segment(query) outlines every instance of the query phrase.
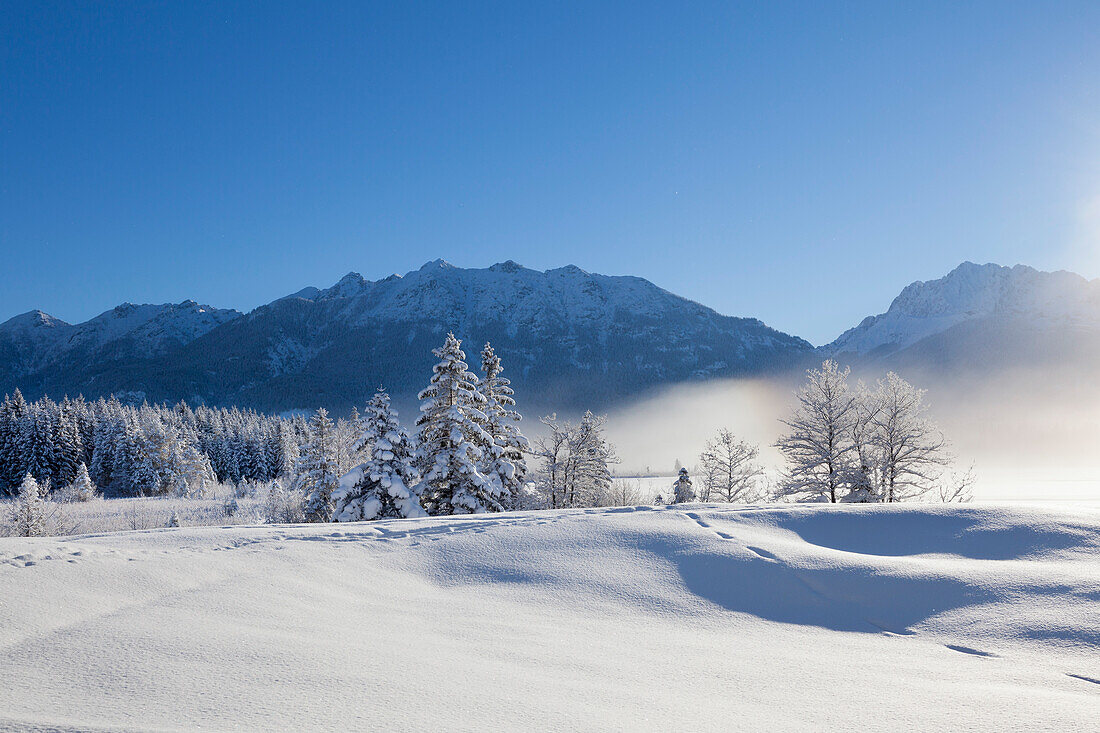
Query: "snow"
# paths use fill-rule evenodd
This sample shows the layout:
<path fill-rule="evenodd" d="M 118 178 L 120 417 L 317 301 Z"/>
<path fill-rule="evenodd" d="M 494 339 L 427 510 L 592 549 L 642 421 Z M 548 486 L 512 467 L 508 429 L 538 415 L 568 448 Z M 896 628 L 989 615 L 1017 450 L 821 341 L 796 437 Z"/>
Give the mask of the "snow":
<path fill-rule="evenodd" d="M 1017 505 L 846 507 L 691 505 L 504 514 L 352 524 L 167 529 L 65 538 L 0 540 L 0 668 L 9 682 L 0 689 L 0 727 L 216 729 L 370 729 L 937 730 L 1087 730 L 1100 714 L 1100 505 Z"/>
<path fill-rule="evenodd" d="M 886 313 L 869 317 L 824 348 L 831 353 L 866 353 L 879 349 L 901 349 L 964 322 L 994 315 L 1021 317 L 1034 321 L 1040 325 L 1054 322 L 1092 330 L 1100 330 L 1100 280 L 1089 281 L 1079 275 L 1065 271 L 1043 272 L 1021 265 L 1006 267 L 993 264 L 980 265 L 965 262 L 944 277 L 930 282 L 915 282 L 905 288 L 893 302 Z"/>

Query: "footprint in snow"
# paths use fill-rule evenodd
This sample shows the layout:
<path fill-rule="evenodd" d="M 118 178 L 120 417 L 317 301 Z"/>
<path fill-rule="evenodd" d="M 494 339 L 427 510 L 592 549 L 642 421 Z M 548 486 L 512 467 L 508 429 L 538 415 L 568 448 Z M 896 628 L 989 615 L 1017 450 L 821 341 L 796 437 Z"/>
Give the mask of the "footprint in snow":
<path fill-rule="evenodd" d="M 746 546 L 747 549 L 763 559 L 773 561 L 777 561 L 778 557 L 773 553 L 765 549 L 753 546 Z"/>
<path fill-rule="evenodd" d="M 1094 684 L 1100 685 L 1100 679 L 1096 679 L 1091 677 L 1086 676 L 1072 673 L 1066 673 L 1067 676 L 1073 678 Z"/>
<path fill-rule="evenodd" d="M 999 658 L 999 655 L 992 653 L 964 646 L 951 644 L 946 644 L 945 647 L 954 651 L 970 655 L 987 658 Z"/>

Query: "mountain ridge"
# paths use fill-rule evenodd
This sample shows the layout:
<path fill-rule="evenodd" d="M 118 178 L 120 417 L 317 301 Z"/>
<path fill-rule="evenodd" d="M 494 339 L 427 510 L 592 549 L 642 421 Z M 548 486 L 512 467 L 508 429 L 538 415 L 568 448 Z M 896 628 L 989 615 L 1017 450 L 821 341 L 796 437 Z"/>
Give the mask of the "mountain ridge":
<path fill-rule="evenodd" d="M 310 287 L 183 336 L 167 351 L 140 355 L 137 343 L 106 360 L 78 365 L 54 359 L 43 368 L 25 369 L 17 375 L 30 393 L 136 393 L 157 401 L 181 399 L 245 405 L 273 411 L 323 405 L 343 408 L 361 402 L 382 382 L 400 399 L 415 395 L 431 371 L 431 352 L 448 330 L 474 342 L 466 345 L 472 363 L 485 340 L 493 343 L 522 394 L 549 406 L 598 406 L 664 384 L 709 377 L 754 374 L 792 363 L 813 349 L 805 340 L 770 329 L 757 319 L 730 317 L 664 290 L 641 277 L 592 274 L 572 265 L 540 272 L 509 260 L 484 268 L 460 268 L 436 259 L 416 270 L 371 281 L 352 271 L 326 289 Z"/>
<path fill-rule="evenodd" d="M 942 278 L 906 285 L 884 313 L 868 317 L 830 343 L 816 349 L 802 339 L 770 328 L 758 319 L 728 316 L 634 276 L 590 273 L 572 264 L 539 272 L 509 260 L 484 268 L 461 268 L 437 258 L 410 272 L 369 280 L 353 270 L 325 289 L 310 286 L 244 313 L 186 302 L 175 304 L 122 304 L 81 324 L 69 324 L 41 311 L 29 311 L 0 324 L 0 390 L 23 389 L 29 396 L 83 393 L 90 397 L 119 393 L 160 402 L 177 400 L 252 407 L 271 411 L 361 405 L 376 386 L 389 388 L 399 404 L 409 405 L 431 372 L 432 352 L 449 330 L 464 339 L 472 367 L 484 342 L 494 343 L 521 398 L 544 409 L 601 408 L 659 387 L 689 381 L 799 371 L 824 357 L 882 369 L 949 372 L 993 368 L 1014 358 L 1040 363 L 1100 358 L 1100 282 L 1067 271 L 1043 272 L 1030 267 L 963 262 Z"/>

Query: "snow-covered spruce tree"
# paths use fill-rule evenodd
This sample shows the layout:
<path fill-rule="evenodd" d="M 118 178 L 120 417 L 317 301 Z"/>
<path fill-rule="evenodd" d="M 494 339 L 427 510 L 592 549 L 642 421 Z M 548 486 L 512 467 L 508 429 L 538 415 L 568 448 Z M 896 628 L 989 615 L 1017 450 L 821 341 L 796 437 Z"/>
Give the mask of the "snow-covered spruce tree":
<path fill-rule="evenodd" d="M 300 453 L 296 488 L 305 495 L 304 510 L 306 521 L 313 522 L 329 522 L 332 514 L 332 493 L 337 488 L 339 481 L 338 467 L 336 462 L 335 427 L 324 408 L 319 408 L 310 421 L 309 426 L 309 440 L 302 448 Z"/>
<path fill-rule="evenodd" d="M 33 426 L 29 406 L 18 388 L 11 396 L 6 395 L 0 407 L 0 492 L 17 495 L 23 478 L 31 467 L 31 457 Z"/>
<path fill-rule="evenodd" d="M 366 461 L 345 474 L 333 494 L 333 521 L 342 522 L 370 520 L 388 518 L 405 518 L 426 516 L 418 494 L 419 480 L 413 465 L 414 452 L 411 436 L 399 425 L 396 412 L 391 408 L 389 395 L 380 389 L 369 402 L 361 419 L 361 427 L 364 439 L 362 444 L 369 446 L 369 453 Z"/>
<path fill-rule="evenodd" d="M 440 361 L 433 368 L 430 385 L 420 393 L 421 413 L 417 420 L 418 442 L 416 465 L 422 478 L 420 492 L 424 505 L 431 515 L 478 513 L 504 510 L 500 487 L 486 478 L 477 467 L 483 456 L 482 446 L 491 444 L 491 438 L 482 427 L 486 419 L 481 409 L 486 399 L 477 391 L 478 378 L 469 371 L 460 341 L 450 332 L 443 346 L 432 351 Z"/>
<path fill-rule="evenodd" d="M 485 416 L 484 429 L 491 439 L 487 446 L 483 446 L 482 473 L 498 487 L 503 505 L 508 509 L 516 509 L 520 501 L 522 487 L 526 484 L 527 468 L 525 453 L 530 445 L 518 426 L 523 417 L 514 408 L 516 404 L 509 380 L 502 376 L 503 366 L 490 344 L 486 343 L 481 353 L 481 364 L 484 377 L 478 385 L 478 390 L 485 400 L 482 411 Z"/>
<path fill-rule="evenodd" d="M 82 462 L 78 466 L 75 479 L 69 487 L 67 491 L 67 497 L 70 501 L 83 502 L 93 500 L 97 495 L 97 490 L 89 475 L 86 465 Z"/>
<path fill-rule="evenodd" d="M 673 503 L 689 503 L 695 501 L 696 497 L 687 468 L 681 467 L 679 473 L 677 480 L 672 487 Z"/>
<path fill-rule="evenodd" d="M 873 438 L 881 464 L 879 471 L 879 497 L 882 502 L 893 502 L 918 497 L 934 489 L 951 459 L 944 436 L 926 416 L 927 408 L 923 401 L 925 391 L 918 389 L 892 371 L 878 382 L 877 399 L 879 408 L 871 423 L 873 427 Z"/>
<path fill-rule="evenodd" d="M 835 503 L 843 499 L 852 474 L 852 423 L 855 418 L 856 399 L 846 384 L 850 369 L 841 370 L 835 361 L 826 359 L 820 370 L 808 369 L 808 382 L 797 393 L 798 406 L 792 416 L 781 421 L 791 430 L 775 444 L 788 461 L 788 472 L 779 489 L 780 494 L 800 499 L 821 500 Z"/>
<path fill-rule="evenodd" d="M 44 536 L 48 534 L 48 524 L 45 504 L 39 484 L 30 473 L 26 473 L 20 487 L 17 499 L 13 507 L 12 521 L 16 535 L 26 537 Z"/>

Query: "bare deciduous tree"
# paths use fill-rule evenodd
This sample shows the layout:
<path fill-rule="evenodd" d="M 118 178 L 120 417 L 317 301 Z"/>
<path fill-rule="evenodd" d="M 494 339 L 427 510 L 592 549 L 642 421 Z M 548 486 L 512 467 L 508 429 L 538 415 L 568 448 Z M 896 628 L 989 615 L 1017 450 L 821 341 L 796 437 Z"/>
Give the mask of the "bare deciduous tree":
<path fill-rule="evenodd" d="M 757 461 L 759 454 L 759 448 L 736 438 L 730 430 L 723 428 L 706 445 L 700 457 L 704 487 L 700 501 L 750 502 L 760 500 L 759 481 L 764 471 Z"/>
<path fill-rule="evenodd" d="M 781 421 L 791 430 L 775 444 L 788 460 L 789 470 L 780 490 L 785 495 L 820 497 L 834 503 L 840 501 L 851 477 L 852 425 L 856 417 L 856 398 L 846 384 L 850 369 L 841 370 L 835 361 L 825 360 L 820 370 L 808 370 L 808 382 L 797 393 L 798 405 L 793 415 Z"/>

